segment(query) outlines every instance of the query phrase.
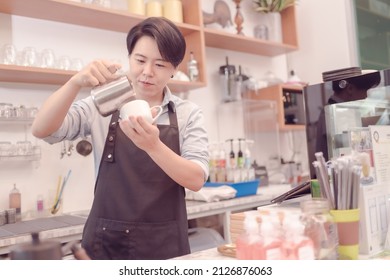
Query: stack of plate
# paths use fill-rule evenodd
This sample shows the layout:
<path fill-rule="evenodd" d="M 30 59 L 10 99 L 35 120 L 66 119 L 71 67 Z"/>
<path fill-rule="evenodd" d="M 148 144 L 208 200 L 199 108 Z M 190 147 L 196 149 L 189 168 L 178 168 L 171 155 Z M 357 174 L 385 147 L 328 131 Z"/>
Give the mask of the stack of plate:
<path fill-rule="evenodd" d="M 331 81 L 335 81 L 344 79 L 352 77 L 361 75 L 362 73 L 362 71 L 360 67 L 349 67 L 351 68 L 346 68 L 340 69 L 324 72 L 322 74 L 323 80 L 324 82 Z"/>

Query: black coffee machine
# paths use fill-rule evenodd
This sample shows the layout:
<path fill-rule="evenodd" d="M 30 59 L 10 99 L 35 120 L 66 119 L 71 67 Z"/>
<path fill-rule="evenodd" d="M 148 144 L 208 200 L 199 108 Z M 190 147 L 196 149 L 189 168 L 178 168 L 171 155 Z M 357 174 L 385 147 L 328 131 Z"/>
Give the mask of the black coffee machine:
<path fill-rule="evenodd" d="M 303 90 L 305 118 L 306 133 L 309 165 L 311 178 L 315 179 L 315 172 L 312 163 L 315 159 L 314 152 L 322 152 L 327 160 L 329 156 L 328 150 L 327 139 L 321 139 L 321 135 L 326 126 L 322 115 L 324 111 L 324 107 L 330 104 L 360 100 L 370 96 L 370 93 L 374 88 L 390 86 L 390 69 L 375 71 L 367 71 L 361 70 L 358 66 L 325 72 L 323 74 L 324 83 L 315 84 L 306 86 Z M 348 93 L 341 93 L 350 96 L 348 97 L 339 95 L 342 91 Z M 356 93 L 357 88 L 365 94 Z"/>

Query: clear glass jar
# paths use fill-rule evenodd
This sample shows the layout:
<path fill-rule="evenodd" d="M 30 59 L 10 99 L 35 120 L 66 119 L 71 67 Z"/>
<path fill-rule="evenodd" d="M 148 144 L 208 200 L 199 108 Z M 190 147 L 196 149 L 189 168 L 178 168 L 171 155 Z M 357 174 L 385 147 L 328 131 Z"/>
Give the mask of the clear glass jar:
<path fill-rule="evenodd" d="M 333 219 L 332 215 L 330 213 L 330 206 L 328 200 L 320 198 L 317 198 L 301 202 L 302 218 L 301 216 L 302 221 L 305 226 L 305 235 L 309 237 L 313 240 L 316 259 L 323 260 L 334 260 L 338 259 L 338 255 L 337 251 L 338 245 L 338 241 L 337 226 Z"/>

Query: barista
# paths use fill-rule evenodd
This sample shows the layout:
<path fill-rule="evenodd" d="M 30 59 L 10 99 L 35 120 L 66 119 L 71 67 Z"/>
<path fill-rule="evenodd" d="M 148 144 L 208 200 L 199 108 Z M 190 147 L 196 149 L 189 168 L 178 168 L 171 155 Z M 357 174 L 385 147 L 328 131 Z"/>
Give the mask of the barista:
<path fill-rule="evenodd" d="M 131 28 L 127 36 L 127 44 L 129 67 L 128 77 L 131 81 L 138 98 L 147 101 L 150 106 L 161 105 L 164 109 L 154 126 L 140 116 L 120 120 L 118 111 L 108 117 L 102 117 L 95 107 L 91 96 L 75 101 L 77 95 L 82 88 L 104 84 L 119 77 L 111 71 L 113 64 L 103 60 L 97 60 L 87 65 L 47 99 L 34 120 L 32 130 L 34 135 L 50 143 L 90 136 L 93 141 L 96 171 L 97 175 L 93 204 L 82 237 L 82 245 L 91 259 L 166 259 L 190 253 L 188 234 L 188 224 L 185 201 L 185 188 L 197 191 L 202 187 L 208 176 L 208 142 L 203 113 L 199 106 L 187 100 L 183 100 L 172 94 L 167 86 L 168 81 L 173 77 L 184 56 L 186 45 L 180 30 L 170 21 L 161 17 L 150 17 Z"/>

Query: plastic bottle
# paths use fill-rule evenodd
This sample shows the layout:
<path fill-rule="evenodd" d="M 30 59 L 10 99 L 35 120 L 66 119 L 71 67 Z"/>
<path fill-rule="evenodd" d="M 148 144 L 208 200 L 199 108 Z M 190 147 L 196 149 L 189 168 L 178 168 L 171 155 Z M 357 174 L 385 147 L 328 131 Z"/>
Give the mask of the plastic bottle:
<path fill-rule="evenodd" d="M 314 260 L 315 258 L 314 245 L 312 239 L 308 237 L 304 234 L 305 226 L 299 219 L 299 216 L 290 214 L 285 218 L 283 226 L 285 235 L 282 245 L 282 250 L 284 259 L 291 260 Z"/>
<path fill-rule="evenodd" d="M 190 53 L 190 60 L 189 60 L 187 65 L 188 67 L 188 72 L 190 81 L 197 81 L 199 77 L 199 72 L 197 64 L 197 62 L 194 58 L 194 55 L 192 51 Z"/>
<path fill-rule="evenodd" d="M 255 170 L 253 166 L 252 168 L 251 157 L 251 153 L 249 147 L 249 145 L 253 143 L 253 140 L 245 140 L 245 144 L 244 159 L 244 167 L 247 171 L 247 180 L 250 181 L 255 180 Z"/>
<path fill-rule="evenodd" d="M 226 177 L 227 182 L 235 182 L 235 173 L 236 165 L 237 165 L 234 151 L 233 144 L 233 139 L 229 139 L 225 141 L 230 141 L 230 147 L 229 160 L 227 163 L 227 168 Z"/>
<path fill-rule="evenodd" d="M 280 238 L 278 229 L 275 225 L 279 222 L 277 215 L 262 215 L 261 218 L 260 230 L 261 246 L 257 247 L 254 251 L 254 259 L 261 260 L 279 260 L 283 259 L 282 250 L 282 241 Z"/>
<path fill-rule="evenodd" d="M 218 156 L 217 161 L 217 181 L 220 182 L 226 182 L 226 155 L 223 142 L 222 142 L 220 143 L 219 144 Z"/>
<path fill-rule="evenodd" d="M 9 195 L 9 208 L 14 208 L 16 211 L 15 217 L 16 215 L 16 221 L 20 221 L 21 219 L 21 195 L 20 191 L 16 188 L 16 184 L 14 184 L 14 186 Z"/>
<path fill-rule="evenodd" d="M 42 212 L 44 209 L 44 204 L 43 197 L 42 195 L 38 195 L 37 200 L 37 210 L 38 212 Z"/>
<path fill-rule="evenodd" d="M 257 215 L 256 217 L 257 212 L 246 212 L 244 222 L 244 232 L 237 238 L 236 243 L 236 255 L 237 259 L 246 260 L 250 260 L 254 259 L 253 253 L 254 249 L 262 247 L 260 243 L 261 243 L 261 239 L 259 235 L 259 226 L 257 220 Z"/>
<path fill-rule="evenodd" d="M 231 147 L 229 155 L 229 167 L 234 169 L 235 168 L 237 167 L 237 164 L 234 151 L 233 144 L 233 139 L 229 139 L 225 141 L 230 141 L 230 145 Z"/>
<path fill-rule="evenodd" d="M 249 148 L 249 144 L 252 142 L 249 140 L 245 140 L 245 144 L 244 159 L 244 167 L 248 169 L 251 168 L 251 153 Z"/>
<path fill-rule="evenodd" d="M 210 156 L 209 165 L 210 173 L 209 177 L 209 181 L 212 182 L 216 182 L 217 180 L 217 161 L 216 148 L 214 143 L 209 145 L 209 158 Z"/>
<path fill-rule="evenodd" d="M 305 83 L 301 81 L 301 80 L 295 72 L 294 70 L 291 70 L 289 74 L 289 77 L 287 81 L 287 85 L 288 84 L 305 85 Z"/>
<path fill-rule="evenodd" d="M 245 141 L 245 139 L 239 138 L 238 140 L 239 148 L 237 156 L 237 162 L 238 168 L 243 168 L 244 166 L 244 155 L 242 151 L 241 146 L 242 141 Z"/>

